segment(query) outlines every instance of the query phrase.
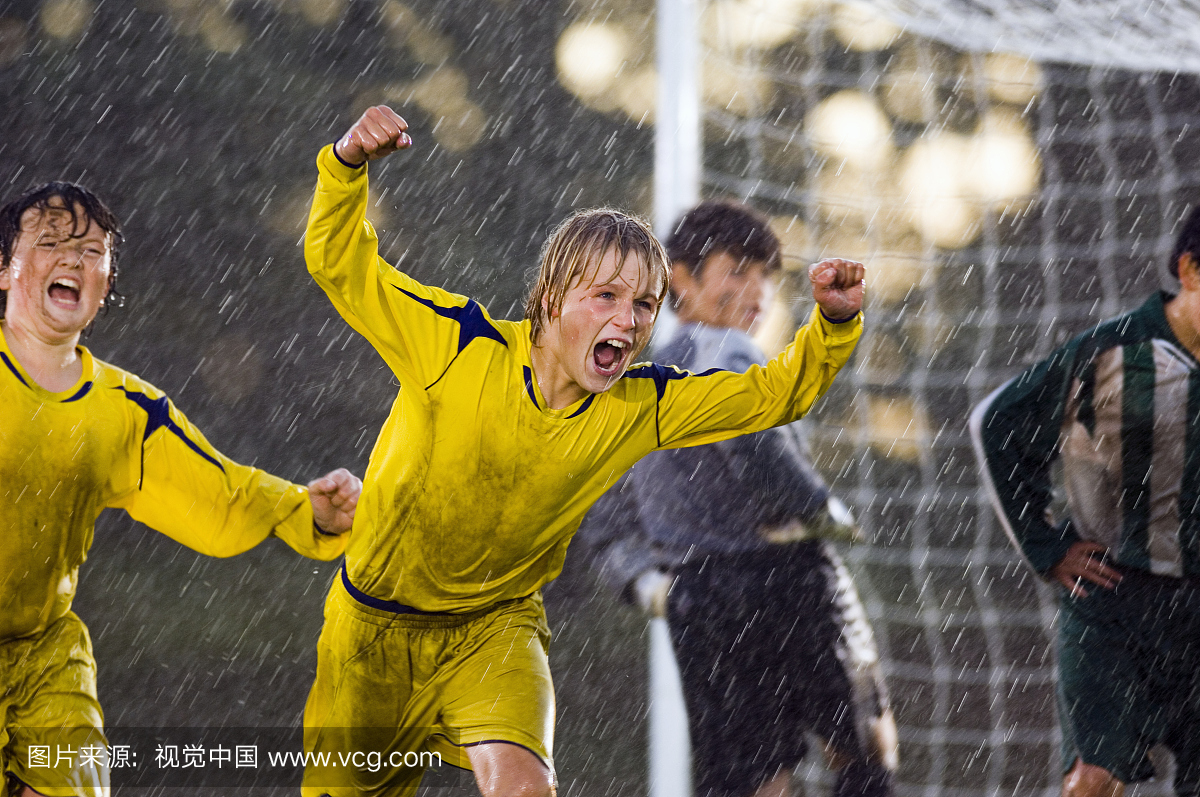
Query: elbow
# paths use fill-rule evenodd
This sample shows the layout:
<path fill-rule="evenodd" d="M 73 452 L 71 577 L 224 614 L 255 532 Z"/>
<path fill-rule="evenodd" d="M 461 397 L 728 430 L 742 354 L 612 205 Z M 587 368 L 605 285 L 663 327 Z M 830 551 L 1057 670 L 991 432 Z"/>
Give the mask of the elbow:
<path fill-rule="evenodd" d="M 322 271 L 325 263 L 325 252 L 323 247 L 319 245 L 320 237 L 317 231 L 311 225 L 306 231 L 305 235 L 304 258 L 307 270 L 311 274 L 315 275 Z"/>

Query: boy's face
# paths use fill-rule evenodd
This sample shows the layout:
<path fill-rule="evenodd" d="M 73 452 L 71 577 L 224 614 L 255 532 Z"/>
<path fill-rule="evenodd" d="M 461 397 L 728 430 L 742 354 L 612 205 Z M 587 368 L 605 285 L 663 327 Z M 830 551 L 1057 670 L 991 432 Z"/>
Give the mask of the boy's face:
<path fill-rule="evenodd" d="M 62 199 L 52 198 L 47 209 L 31 208 L 22 213 L 20 233 L 14 243 L 10 262 L 0 267 L 0 290 L 7 291 L 5 314 L 7 323 L 20 326 L 50 339 L 69 337 L 80 333 L 94 318 L 108 292 L 111 272 L 111 240 L 109 234 L 89 219 L 77 204 L 74 215 L 87 229 L 81 234 L 73 228 L 71 215 Z"/>
<path fill-rule="evenodd" d="M 732 328 L 749 333 L 771 301 L 773 286 L 766 264 L 759 260 L 739 261 L 727 252 L 719 251 L 705 257 L 698 279 L 682 262 L 673 266 L 672 283 L 673 291 L 678 297 L 678 314 L 682 323 L 700 323 L 715 327 Z"/>
<path fill-rule="evenodd" d="M 589 267 L 568 286 L 560 311 L 552 314 L 540 344 L 555 361 L 559 370 L 584 393 L 600 393 L 606 391 L 619 379 L 633 359 L 647 345 L 658 309 L 657 286 L 652 283 L 648 266 L 640 256 L 631 252 L 621 265 L 618 250 L 611 248 L 597 264 Z"/>

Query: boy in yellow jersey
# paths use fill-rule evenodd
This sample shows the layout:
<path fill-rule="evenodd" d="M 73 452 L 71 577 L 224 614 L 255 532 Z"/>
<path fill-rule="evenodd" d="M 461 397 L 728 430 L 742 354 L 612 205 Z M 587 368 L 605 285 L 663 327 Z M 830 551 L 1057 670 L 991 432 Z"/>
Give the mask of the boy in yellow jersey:
<path fill-rule="evenodd" d="M 5 794 L 95 797 L 109 793 L 102 714 L 96 695 L 96 667 L 87 630 L 71 609 L 79 570 L 91 545 L 94 524 L 102 509 L 114 506 L 193 549 L 212 556 L 235 556 L 274 534 L 303 555 L 329 561 L 343 552 L 361 485 L 347 470 L 333 471 L 305 488 L 229 460 L 216 451 L 161 391 L 131 374 L 94 358 L 78 341 L 115 286 L 115 253 L 121 237 L 118 219 L 90 191 L 69 183 L 50 183 L 0 208 L 0 541 L 0 788 Z"/>
<path fill-rule="evenodd" d="M 819 309 L 779 358 L 741 374 L 717 370 L 696 375 L 652 364 L 629 367 L 648 339 L 668 282 L 667 256 L 645 223 L 614 210 L 584 211 L 569 218 L 554 232 L 543 251 L 541 271 L 521 323 L 495 320 L 468 298 L 421 285 L 379 258 L 377 235 L 365 219 L 368 192 L 365 163 L 411 145 L 403 118 L 378 105 L 318 157 L 318 182 L 304 247 L 308 268 L 346 320 L 372 343 L 400 381 L 400 391 L 371 456 L 356 525 L 341 576 L 332 585 L 318 651 L 318 671 L 305 711 L 305 747 L 311 754 L 304 795 L 413 794 L 423 773 L 416 752 L 433 751 L 452 764 L 471 767 L 484 796 L 554 794 L 552 747 L 554 699 L 547 659 L 548 632 L 539 590 L 561 571 L 566 546 L 592 502 L 641 457 L 653 450 L 712 442 L 794 421 L 827 389 L 861 334 L 862 264 L 827 260 L 809 269 Z M 376 753 L 382 767 L 338 767 L 356 754 Z"/>

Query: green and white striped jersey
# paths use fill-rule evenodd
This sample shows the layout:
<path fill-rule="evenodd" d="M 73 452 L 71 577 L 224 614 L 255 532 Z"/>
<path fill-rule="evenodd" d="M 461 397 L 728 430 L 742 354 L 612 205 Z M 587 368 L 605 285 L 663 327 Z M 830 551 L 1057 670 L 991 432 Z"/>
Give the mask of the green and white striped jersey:
<path fill-rule="evenodd" d="M 1172 298 L 1159 292 L 1134 311 L 1085 332 L 984 399 L 972 412 L 970 428 L 985 487 L 1004 528 L 1037 572 L 1045 574 L 1077 540 L 1092 540 L 1108 546 L 1119 563 L 1163 575 L 1200 577 L 1200 366 L 1170 330 L 1163 305 Z M 1051 465 L 1060 457 L 1069 514 L 1065 519 L 1052 518 L 1049 512 L 1052 490 Z"/>

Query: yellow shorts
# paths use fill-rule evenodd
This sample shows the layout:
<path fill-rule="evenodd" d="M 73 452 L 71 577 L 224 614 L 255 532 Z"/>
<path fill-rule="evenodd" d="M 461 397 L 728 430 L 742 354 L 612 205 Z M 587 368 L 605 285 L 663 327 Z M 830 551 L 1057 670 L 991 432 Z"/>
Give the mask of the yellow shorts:
<path fill-rule="evenodd" d="M 538 756 L 553 771 L 554 696 L 547 655 L 550 635 L 540 593 L 461 615 L 398 614 L 364 605 L 349 595 L 338 577 L 332 587 L 325 604 L 325 622 L 318 645 L 317 675 L 305 708 L 304 750 L 309 754 L 302 793 L 306 797 L 357 795 L 413 795 L 433 754 L 446 764 L 470 769 L 465 747 L 498 740 L 523 746 Z"/>
<path fill-rule="evenodd" d="M 106 740 L 103 735 L 103 717 L 96 695 L 96 667 L 89 635 L 82 621 L 70 611 L 36 636 L 0 642 L 0 767 L 5 781 L 13 776 L 48 797 L 100 797 L 109 793 Z"/>

